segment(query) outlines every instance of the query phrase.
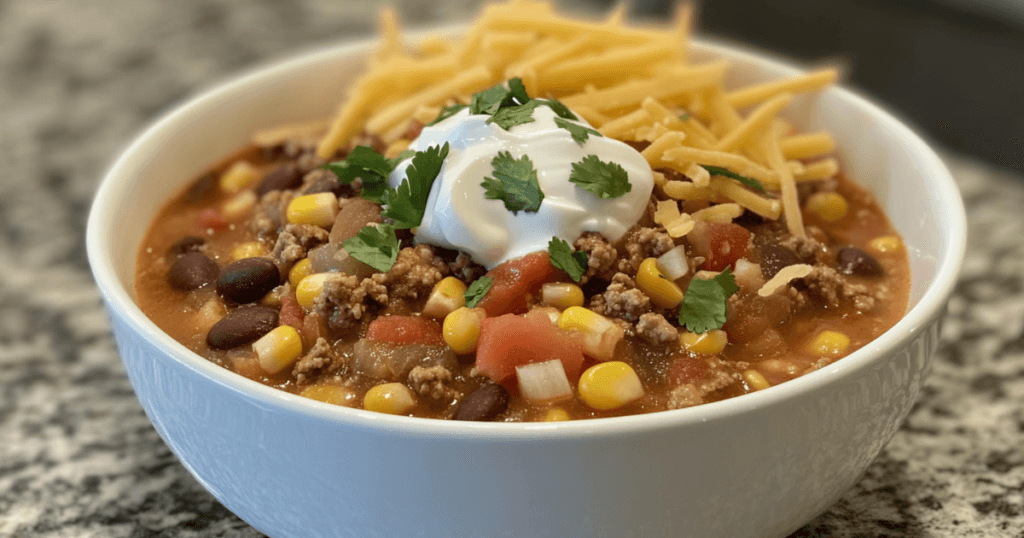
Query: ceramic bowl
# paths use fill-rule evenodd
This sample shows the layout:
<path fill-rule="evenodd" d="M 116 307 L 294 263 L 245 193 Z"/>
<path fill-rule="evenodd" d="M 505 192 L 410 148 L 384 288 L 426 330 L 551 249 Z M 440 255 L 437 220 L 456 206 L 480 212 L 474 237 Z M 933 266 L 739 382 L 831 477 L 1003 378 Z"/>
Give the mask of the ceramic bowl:
<path fill-rule="evenodd" d="M 367 41 L 326 48 L 274 64 L 226 82 L 182 104 L 151 125 L 129 145 L 104 178 L 91 210 L 87 234 L 88 257 L 107 307 L 124 366 L 142 406 L 162 438 L 196 479 L 230 510 L 262 532 L 274 537 L 354 536 L 653 537 L 782 537 L 824 511 L 852 486 L 900 426 L 921 386 L 937 343 L 938 328 L 964 252 L 966 224 L 960 196 L 944 164 L 919 136 L 870 100 L 841 87 L 797 99 L 788 117 L 804 130 L 828 129 L 834 134 L 845 171 L 875 194 L 906 241 L 912 272 L 909 312 L 897 325 L 869 345 L 827 367 L 768 390 L 694 408 L 637 416 L 548 424 L 464 423 L 391 416 L 323 404 L 263 386 L 210 363 L 164 334 L 136 306 L 133 285 L 136 257 L 144 232 L 161 206 L 204 168 L 246 144 L 252 131 L 277 124 L 330 116 L 374 43 Z M 731 84 L 795 74 L 797 68 L 765 55 L 698 40 L 696 57 L 731 57 L 736 63 Z"/>

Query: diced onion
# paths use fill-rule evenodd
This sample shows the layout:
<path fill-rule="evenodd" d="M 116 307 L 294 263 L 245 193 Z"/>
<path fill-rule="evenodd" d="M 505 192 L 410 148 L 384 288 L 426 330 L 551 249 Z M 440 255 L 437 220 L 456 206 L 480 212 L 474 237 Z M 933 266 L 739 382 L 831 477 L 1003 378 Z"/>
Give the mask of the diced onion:
<path fill-rule="evenodd" d="M 532 401 L 551 401 L 567 398 L 572 395 L 572 388 L 567 378 L 561 361 L 557 359 L 539 363 L 534 363 L 515 367 L 520 391 L 523 397 Z"/>
<path fill-rule="evenodd" d="M 688 274 L 689 268 L 684 246 L 680 245 L 675 247 L 662 255 L 657 260 L 656 266 L 661 273 L 671 280 L 676 280 Z"/>

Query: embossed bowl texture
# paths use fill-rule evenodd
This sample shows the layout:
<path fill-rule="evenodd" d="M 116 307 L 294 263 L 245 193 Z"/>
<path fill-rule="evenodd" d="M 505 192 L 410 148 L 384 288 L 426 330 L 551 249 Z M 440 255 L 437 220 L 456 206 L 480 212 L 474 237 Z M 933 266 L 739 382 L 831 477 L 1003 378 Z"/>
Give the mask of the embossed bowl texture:
<path fill-rule="evenodd" d="M 462 423 L 391 416 L 323 404 L 263 386 L 206 361 L 164 334 L 136 306 L 133 279 L 137 254 L 146 229 L 161 206 L 204 168 L 246 144 L 252 131 L 272 125 L 329 116 L 335 111 L 346 85 L 359 71 L 374 42 L 362 40 L 306 53 L 229 80 L 171 110 L 143 131 L 114 163 L 99 187 L 88 222 L 87 243 L 90 264 L 105 301 L 123 364 L 143 408 L 162 438 L 196 479 L 229 509 L 262 532 L 274 537 L 354 536 L 675 537 L 782 537 L 832 505 L 860 476 L 899 427 L 928 373 L 939 327 L 965 248 L 966 225 L 961 198 L 944 164 L 928 145 L 898 120 L 868 99 L 841 87 L 796 99 L 788 118 L 805 130 L 828 129 L 834 134 L 844 171 L 875 194 L 906 241 L 913 280 L 908 313 L 897 325 L 869 345 L 827 367 L 768 390 L 694 408 L 638 416 L 546 424 Z M 733 84 L 795 74 L 798 68 L 765 55 L 709 41 L 695 41 L 696 57 L 734 59 Z"/>

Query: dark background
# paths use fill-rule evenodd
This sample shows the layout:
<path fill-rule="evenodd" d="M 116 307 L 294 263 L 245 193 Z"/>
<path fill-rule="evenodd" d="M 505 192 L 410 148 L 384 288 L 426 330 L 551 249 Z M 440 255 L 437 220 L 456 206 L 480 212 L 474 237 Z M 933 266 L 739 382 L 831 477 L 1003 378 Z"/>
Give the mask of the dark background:
<path fill-rule="evenodd" d="M 939 145 L 1018 172 L 1024 171 L 1024 14 L 1024 0 L 831 0 L 696 0 L 698 29 L 706 35 L 726 37 L 809 61 L 836 60 L 846 69 L 846 82 L 872 95 Z M 662 16 L 670 11 L 672 2 L 665 0 L 638 0 L 633 9 L 643 15 Z"/>

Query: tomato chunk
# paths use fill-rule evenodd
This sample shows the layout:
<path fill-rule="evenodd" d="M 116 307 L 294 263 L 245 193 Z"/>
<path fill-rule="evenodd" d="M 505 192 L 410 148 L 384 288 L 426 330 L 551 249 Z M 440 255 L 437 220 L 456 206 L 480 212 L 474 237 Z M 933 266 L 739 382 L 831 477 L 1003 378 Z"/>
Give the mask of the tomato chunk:
<path fill-rule="evenodd" d="M 444 345 L 441 326 L 434 320 L 416 316 L 391 315 L 376 318 L 369 324 L 366 335 L 366 339 L 400 345 L 416 344 L 433 345 Z"/>
<path fill-rule="evenodd" d="M 524 313 L 528 309 L 526 295 L 538 292 L 542 284 L 551 281 L 556 276 L 556 269 L 552 266 L 547 252 L 537 252 L 502 264 L 489 271 L 486 276 L 492 279 L 491 288 L 477 306 L 484 309 L 490 317 L 511 313 Z"/>
<path fill-rule="evenodd" d="M 703 241 L 698 241 L 693 243 L 698 255 L 706 256 L 706 260 L 700 269 L 714 271 L 721 271 L 731 266 L 739 259 L 745 256 L 751 237 L 750 232 L 741 226 L 733 223 L 716 223 L 710 222 L 705 224 Z"/>
<path fill-rule="evenodd" d="M 201 211 L 197 219 L 197 223 L 200 230 L 204 230 L 211 229 L 219 231 L 228 228 L 228 223 L 217 209 L 207 208 Z"/>
<path fill-rule="evenodd" d="M 546 315 L 522 315 L 507 314 L 497 317 L 487 318 L 482 321 L 477 351 L 476 364 L 479 371 L 493 380 L 500 382 L 514 375 L 516 366 L 557 359 L 561 360 L 567 376 L 573 382 L 579 377 L 584 359 L 580 342 L 569 332 L 553 326 Z"/>

